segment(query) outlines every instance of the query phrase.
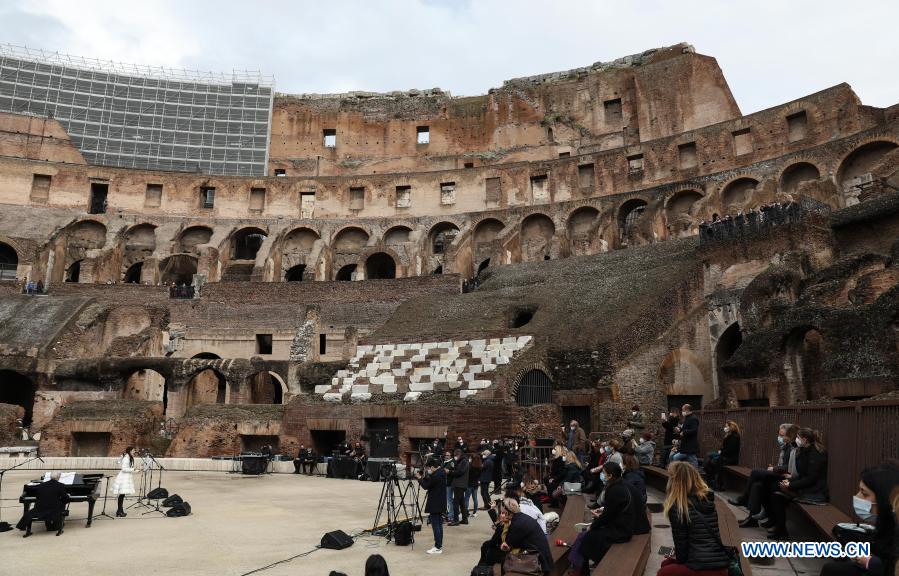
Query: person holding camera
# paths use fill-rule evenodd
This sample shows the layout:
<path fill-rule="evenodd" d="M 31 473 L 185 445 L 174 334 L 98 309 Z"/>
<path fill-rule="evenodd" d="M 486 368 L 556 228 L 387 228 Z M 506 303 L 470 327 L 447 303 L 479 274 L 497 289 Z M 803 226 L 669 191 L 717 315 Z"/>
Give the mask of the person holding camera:
<path fill-rule="evenodd" d="M 446 499 L 447 488 L 446 479 L 446 473 L 438 460 L 433 458 L 427 462 L 424 476 L 421 471 L 416 471 L 415 475 L 421 487 L 426 490 L 426 501 L 424 510 L 427 514 L 434 536 L 434 546 L 426 552 L 430 554 L 441 554 L 443 545 L 443 514 L 447 512 Z"/>
<path fill-rule="evenodd" d="M 448 523 L 452 523 L 456 519 L 454 515 L 454 507 L 453 492 L 451 484 L 452 475 L 451 474 L 455 466 L 455 461 L 451 451 L 447 450 L 444 454 L 441 466 L 443 468 L 446 475 L 446 482 L 447 486 L 445 498 L 446 500 L 446 518 Z"/>
<path fill-rule="evenodd" d="M 468 488 L 469 472 L 469 462 L 463 453 L 461 449 L 455 449 L 454 454 L 454 463 L 452 471 L 447 471 L 448 477 L 452 479 L 451 481 L 453 497 L 453 520 L 447 524 L 450 526 L 456 526 L 460 524 L 468 524 L 468 507 L 465 498 L 465 493 Z"/>

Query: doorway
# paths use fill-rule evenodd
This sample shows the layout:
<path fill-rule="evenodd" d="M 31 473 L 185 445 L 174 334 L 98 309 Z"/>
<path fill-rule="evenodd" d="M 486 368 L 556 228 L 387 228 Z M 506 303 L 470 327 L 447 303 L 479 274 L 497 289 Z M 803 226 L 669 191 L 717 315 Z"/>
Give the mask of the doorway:
<path fill-rule="evenodd" d="M 91 183 L 91 190 L 89 210 L 89 214 L 105 214 L 107 207 L 108 184 L 98 183 Z"/>
<path fill-rule="evenodd" d="M 369 437 L 370 457 L 377 458 L 394 458 L 398 456 L 399 437 L 398 419 L 394 418 L 365 418 L 365 425 L 366 435 Z"/>

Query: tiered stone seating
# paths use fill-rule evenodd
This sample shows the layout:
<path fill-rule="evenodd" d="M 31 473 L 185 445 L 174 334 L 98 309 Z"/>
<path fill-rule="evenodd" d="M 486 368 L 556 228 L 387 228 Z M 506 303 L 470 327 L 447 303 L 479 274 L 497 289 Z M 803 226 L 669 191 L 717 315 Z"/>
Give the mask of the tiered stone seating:
<path fill-rule="evenodd" d="M 369 400 L 375 394 L 402 394 L 405 401 L 416 401 L 423 392 L 450 392 L 458 390 L 461 399 L 473 396 L 493 383 L 491 374 L 499 366 L 507 364 L 531 343 L 533 336 L 525 336 L 472 340 L 458 340 L 439 342 L 366 345 L 358 345 L 347 369 L 338 371 L 330 385 L 317 385 L 314 393 L 322 395 L 324 400 L 338 402 L 344 400 L 349 393 L 350 400 Z"/>

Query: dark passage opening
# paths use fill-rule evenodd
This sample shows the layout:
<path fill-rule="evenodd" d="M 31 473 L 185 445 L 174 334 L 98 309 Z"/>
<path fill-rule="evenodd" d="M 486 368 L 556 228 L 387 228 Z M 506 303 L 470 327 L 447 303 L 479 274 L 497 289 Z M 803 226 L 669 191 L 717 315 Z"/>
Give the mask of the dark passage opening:
<path fill-rule="evenodd" d="M 80 276 L 80 269 L 81 261 L 76 261 L 70 265 L 66 273 L 65 282 L 74 283 L 78 283 Z"/>
<path fill-rule="evenodd" d="M 536 311 L 536 308 L 518 308 L 512 310 L 512 317 L 510 323 L 510 328 L 520 328 L 530 323 Z"/>
<path fill-rule="evenodd" d="M 365 418 L 366 435 L 369 437 L 370 451 L 370 457 L 383 458 L 398 457 L 398 434 L 399 436 L 398 420 L 394 418 Z"/>
<path fill-rule="evenodd" d="M 89 210 L 89 214 L 102 214 L 106 212 L 107 206 L 108 184 L 95 183 L 91 183 L 91 190 Z"/>
<path fill-rule="evenodd" d="M 327 456 L 331 456 L 332 452 L 346 439 L 346 432 L 341 430 L 311 430 L 310 435 L 315 452 L 320 455 Z"/>
<path fill-rule="evenodd" d="M 103 457 L 107 456 L 111 437 L 111 433 L 105 432 L 73 432 L 72 438 L 71 456 L 80 457 L 86 456 L 99 457 Z"/>
<path fill-rule="evenodd" d="M 128 268 L 123 279 L 124 283 L 132 283 L 139 284 L 141 276 L 142 270 L 142 262 L 134 264 Z"/>
<path fill-rule="evenodd" d="M 35 392 L 35 388 L 31 380 L 27 377 L 19 373 L 3 369 L 0 373 L 0 403 L 11 404 L 21 406 L 24 410 L 23 424 L 27 427 L 31 425 Z"/>
<path fill-rule="evenodd" d="M 339 269 L 335 279 L 338 281 L 352 281 L 354 273 L 356 269 L 356 264 L 350 264 L 346 265 Z"/>
<path fill-rule="evenodd" d="M 563 425 L 567 427 L 569 423 L 573 420 L 577 421 L 581 427 L 585 430 L 585 433 L 589 435 L 592 430 L 591 425 L 591 415 L 590 406 L 563 406 L 562 411 Z"/>
<path fill-rule="evenodd" d="M 240 435 L 241 445 L 241 452 L 261 452 L 262 447 L 268 445 L 272 447 L 272 453 L 274 454 L 278 452 L 279 444 L 279 436 L 255 435 Z"/>
<path fill-rule="evenodd" d="M 376 253 L 367 258 L 365 266 L 366 270 L 366 279 L 392 279 L 396 277 L 396 265 L 394 260 L 390 255 L 383 253 Z"/>
<path fill-rule="evenodd" d="M 303 280 L 303 276 L 306 266 L 304 265 L 295 265 L 288 270 L 284 279 L 289 282 L 299 282 Z"/>
<path fill-rule="evenodd" d="M 327 339 L 326 334 L 320 334 L 319 337 L 319 353 L 321 354 L 325 354 L 327 349 Z"/>

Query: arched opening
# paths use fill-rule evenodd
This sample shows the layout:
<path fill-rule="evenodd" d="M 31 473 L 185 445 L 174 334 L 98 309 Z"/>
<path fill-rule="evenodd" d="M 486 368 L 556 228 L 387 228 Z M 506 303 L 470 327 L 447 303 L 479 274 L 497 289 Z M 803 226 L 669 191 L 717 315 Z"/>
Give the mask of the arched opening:
<path fill-rule="evenodd" d="M 199 255 L 199 246 L 209 243 L 213 233 L 212 229 L 204 226 L 194 226 L 185 229 L 179 236 L 179 243 L 178 251 L 182 253 Z"/>
<path fill-rule="evenodd" d="M 332 247 L 334 251 L 340 254 L 355 254 L 361 252 L 367 244 L 369 236 L 364 230 L 356 227 L 350 227 L 342 230 L 335 236 Z"/>
<path fill-rule="evenodd" d="M 719 388 L 720 390 L 726 377 L 722 367 L 733 355 L 742 343 L 743 339 L 739 323 L 735 322 L 728 327 L 721 335 L 718 339 L 715 350 L 715 355 Z"/>
<path fill-rule="evenodd" d="M 657 375 L 658 388 L 665 391 L 667 397 L 677 396 L 710 397 L 714 395 L 712 390 L 707 389 L 706 380 L 700 367 L 701 361 L 695 353 L 688 349 L 674 349 L 663 360 L 659 367 Z"/>
<path fill-rule="evenodd" d="M 77 249 L 89 250 L 101 248 L 105 246 L 107 229 L 104 225 L 98 222 L 90 220 L 85 220 L 73 224 L 66 229 L 67 243 L 68 250 Z"/>
<path fill-rule="evenodd" d="M 0 370 L 0 403 L 17 405 L 22 407 L 24 411 L 23 422 L 24 426 L 30 426 L 33 419 L 33 412 L 35 392 L 35 387 L 31 379 L 17 372 L 6 370 Z"/>
<path fill-rule="evenodd" d="M 18 254 L 10 245 L 0 242 L 0 281 L 5 280 L 15 280 L 18 263 Z"/>
<path fill-rule="evenodd" d="M 689 235 L 693 232 L 695 219 L 694 208 L 696 204 L 703 198 L 702 194 L 693 190 L 685 190 L 677 193 L 670 198 L 666 205 L 666 214 L 669 233 L 677 237 Z"/>
<path fill-rule="evenodd" d="M 552 403 L 552 384 L 548 375 L 540 369 L 531 369 L 520 377 L 516 392 L 516 403 L 520 406 L 530 406 L 540 404 L 547 404 Z"/>
<path fill-rule="evenodd" d="M 192 356 L 192 359 L 204 359 L 211 360 L 222 359 L 219 355 L 209 352 L 202 352 Z"/>
<path fill-rule="evenodd" d="M 151 224 L 138 224 L 129 229 L 125 235 L 125 245 L 127 250 L 138 251 L 146 251 L 148 254 L 154 252 L 156 245 L 155 226 Z"/>
<path fill-rule="evenodd" d="M 624 203 L 620 208 L 618 214 L 618 220 L 619 234 L 622 246 L 626 246 L 632 243 L 636 239 L 636 235 L 638 224 L 646 209 L 647 203 L 641 199 L 631 199 Z"/>
<path fill-rule="evenodd" d="M 804 162 L 800 162 L 790 166 L 784 170 L 781 176 L 781 189 L 785 192 L 792 193 L 796 191 L 802 182 L 811 181 L 817 181 L 820 177 L 820 173 L 817 167 L 810 163 Z"/>
<path fill-rule="evenodd" d="M 396 246 L 408 242 L 411 229 L 405 226 L 395 226 L 387 231 L 384 236 L 384 241 L 387 246 Z"/>
<path fill-rule="evenodd" d="M 432 274 L 437 275 L 442 274 L 443 272 L 443 267 L 444 266 L 440 265 L 433 270 Z"/>
<path fill-rule="evenodd" d="M 164 376 L 158 372 L 151 369 L 139 369 L 130 374 L 126 380 L 124 389 L 122 395 L 122 399 L 140 400 L 159 401 L 163 402 L 164 411 L 168 409 L 168 393 L 167 384 Z"/>
<path fill-rule="evenodd" d="M 816 328 L 804 328 L 793 331 L 787 339 L 786 343 L 784 371 L 790 390 L 790 401 L 797 402 L 816 399 L 822 396 L 824 391 L 822 384 L 824 374 L 822 368 L 825 344 L 821 334 Z"/>
<path fill-rule="evenodd" d="M 291 231 L 284 239 L 282 247 L 283 253 L 287 254 L 292 253 L 307 253 L 312 250 L 315 243 L 320 237 L 315 231 L 308 228 L 298 228 Z"/>
<path fill-rule="evenodd" d="M 267 371 L 264 370 L 248 377 L 248 382 L 250 390 L 250 399 L 252 404 L 283 404 L 283 392 L 280 382 L 276 379 Z"/>
<path fill-rule="evenodd" d="M 480 275 L 481 272 L 487 269 L 490 265 L 491 260 L 492 259 L 488 258 L 483 261 L 482 261 L 478 267 L 476 275 Z"/>
<path fill-rule="evenodd" d="M 491 218 L 486 218 L 478 223 L 474 231 L 474 239 L 475 243 L 480 243 L 489 242 L 495 239 L 506 226 L 499 220 Z"/>
<path fill-rule="evenodd" d="M 306 267 L 305 263 L 304 264 L 296 265 L 287 270 L 285 274 L 285 281 L 290 282 L 299 282 L 303 281 L 303 277 Z"/>
<path fill-rule="evenodd" d="M 123 278 L 123 282 L 126 283 L 139 284 L 141 280 L 143 262 L 139 262 L 130 266 L 125 273 Z"/>
<path fill-rule="evenodd" d="M 843 160 L 837 173 L 838 183 L 844 191 L 854 187 L 862 185 L 871 180 L 871 171 L 881 158 L 898 147 L 896 143 L 887 141 L 874 141 L 859 147 Z"/>
<path fill-rule="evenodd" d="M 585 235 L 591 232 L 596 219 L 600 213 L 597 209 L 590 206 L 587 206 L 576 209 L 570 216 L 568 220 L 568 229 L 569 233 L 572 237 Z"/>
<path fill-rule="evenodd" d="M 235 233 L 232 239 L 232 259 L 237 260 L 255 260 L 258 252 L 265 240 L 267 236 L 265 232 L 258 228 L 246 228 L 240 230 Z"/>
<path fill-rule="evenodd" d="M 335 280 L 340 281 L 352 281 L 356 270 L 356 264 L 349 264 L 340 268 L 335 276 Z"/>
<path fill-rule="evenodd" d="M 391 279 L 396 278 L 396 264 L 393 258 L 389 255 L 385 253 L 376 253 L 367 257 L 365 265 L 366 279 Z"/>
<path fill-rule="evenodd" d="M 185 405 L 185 410 L 197 404 L 224 404 L 226 400 L 226 381 L 225 377 L 211 367 L 201 371 L 192 377 L 188 383 L 187 388 L 187 397 Z"/>
<path fill-rule="evenodd" d="M 72 263 L 68 268 L 66 272 L 65 278 L 65 282 L 70 283 L 79 283 L 80 275 L 81 259 Z"/>
<path fill-rule="evenodd" d="M 185 254 L 178 254 L 163 259 L 160 263 L 160 279 L 163 284 L 190 285 L 193 283 L 193 277 L 197 272 L 197 258 L 193 256 Z"/>
<path fill-rule="evenodd" d="M 521 224 L 520 240 L 521 246 L 521 261 L 548 260 L 551 254 L 552 240 L 555 234 L 555 225 L 550 217 L 543 214 L 532 214 L 524 219 Z"/>
<path fill-rule="evenodd" d="M 447 250 L 454 240 L 459 231 L 457 226 L 448 222 L 443 222 L 432 227 L 429 234 L 431 249 L 433 254 L 443 254 Z"/>
<path fill-rule="evenodd" d="M 737 179 L 730 183 L 722 190 L 721 197 L 722 208 L 726 214 L 735 214 L 752 200 L 753 193 L 760 182 L 752 178 L 745 177 Z"/>

